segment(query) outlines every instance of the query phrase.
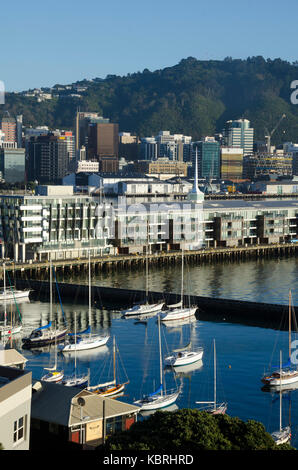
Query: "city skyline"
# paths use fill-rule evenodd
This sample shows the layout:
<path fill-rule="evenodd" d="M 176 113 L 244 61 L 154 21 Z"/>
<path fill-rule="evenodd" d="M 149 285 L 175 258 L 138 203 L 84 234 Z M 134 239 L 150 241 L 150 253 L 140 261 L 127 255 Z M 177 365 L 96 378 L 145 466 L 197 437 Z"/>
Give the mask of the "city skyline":
<path fill-rule="evenodd" d="M 124 5 L 117 0 L 111 4 L 99 4 L 94 1 L 89 1 L 84 14 L 68 1 L 61 3 L 54 0 L 50 6 L 41 4 L 34 0 L 28 3 L 6 4 L 1 7 L 3 22 L 0 35 L 3 44 L 10 38 L 9 47 L 3 48 L 0 80 L 4 82 L 6 91 L 21 91 L 37 87 L 50 87 L 57 83 L 66 84 L 84 79 L 105 78 L 109 73 L 122 76 L 147 69 L 151 71 L 175 65 L 182 59 L 192 56 L 200 60 L 221 60 L 228 56 L 241 59 L 261 55 L 265 58 L 279 58 L 293 62 L 297 59 L 294 36 L 296 15 L 298 7 L 294 0 L 288 0 L 282 4 L 265 0 L 261 3 L 254 0 L 247 4 L 241 4 L 233 0 L 227 5 L 216 0 L 206 3 L 189 0 L 183 9 L 177 1 L 151 2 L 149 9 L 132 0 Z"/>

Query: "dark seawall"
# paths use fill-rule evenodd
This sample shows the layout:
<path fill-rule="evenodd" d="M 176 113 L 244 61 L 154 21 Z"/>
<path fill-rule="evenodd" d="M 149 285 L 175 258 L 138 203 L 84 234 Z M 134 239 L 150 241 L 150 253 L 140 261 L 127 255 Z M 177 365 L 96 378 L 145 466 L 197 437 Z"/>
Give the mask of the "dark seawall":
<path fill-rule="evenodd" d="M 184 299 L 186 305 L 190 304 L 198 306 L 197 316 L 200 320 L 211 321 L 225 321 L 269 328 L 288 329 L 288 305 L 284 305 L 263 303 L 230 299 L 217 298 L 198 296 L 185 296 Z M 132 306 L 133 303 L 144 300 L 145 296 L 145 292 L 141 290 L 133 290 L 108 287 L 93 286 L 91 288 L 92 305 L 96 305 L 98 308 L 117 309 L 121 309 Z M 60 295 L 63 303 L 64 299 L 68 303 L 73 301 L 74 305 L 78 303 L 88 303 L 89 290 L 88 285 L 65 283 L 61 282 L 58 286 Z M 30 296 L 31 299 L 49 301 L 49 281 L 15 279 L 16 288 L 24 289 L 29 287 L 33 290 Z M 179 294 L 173 293 L 150 292 L 150 301 L 163 299 L 166 304 L 177 303 L 180 299 Z M 53 295 L 56 302 L 60 302 L 56 287 L 53 283 Z M 295 329 L 293 324 L 292 328 Z"/>

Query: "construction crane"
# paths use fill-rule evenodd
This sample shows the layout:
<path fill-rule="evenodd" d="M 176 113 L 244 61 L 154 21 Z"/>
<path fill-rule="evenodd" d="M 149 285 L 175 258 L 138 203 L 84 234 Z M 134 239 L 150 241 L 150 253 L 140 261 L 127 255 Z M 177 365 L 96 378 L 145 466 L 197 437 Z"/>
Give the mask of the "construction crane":
<path fill-rule="evenodd" d="M 266 144 L 267 153 L 270 154 L 271 144 L 271 138 L 274 133 L 279 126 L 281 122 L 286 116 L 286 114 L 283 114 L 276 125 L 270 133 L 265 127 L 265 131 L 267 135 L 266 136 L 265 134 Z"/>

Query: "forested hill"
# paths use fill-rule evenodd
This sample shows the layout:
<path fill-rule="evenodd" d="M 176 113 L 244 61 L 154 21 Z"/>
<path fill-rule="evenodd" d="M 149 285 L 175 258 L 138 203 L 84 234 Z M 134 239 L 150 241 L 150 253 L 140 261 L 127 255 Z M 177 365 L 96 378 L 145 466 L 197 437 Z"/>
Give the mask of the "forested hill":
<path fill-rule="evenodd" d="M 108 75 L 105 79 L 95 79 L 76 83 L 88 86 L 82 97 L 61 97 L 39 103 L 33 98 L 14 93 L 6 93 L 6 104 L 0 107 L 0 113 L 7 110 L 13 115 L 23 114 L 24 126 L 47 125 L 51 128 L 61 128 L 68 129 L 73 128 L 75 113 L 79 105 L 81 110 L 98 111 L 113 122 L 118 122 L 120 131 L 132 132 L 142 137 L 154 135 L 161 130 L 168 130 L 172 133 L 180 133 L 192 136 L 194 140 L 221 131 L 226 120 L 233 119 L 248 118 L 255 129 L 255 139 L 264 140 L 265 128 L 273 129 L 284 112 L 286 116 L 272 138 L 272 144 L 279 144 L 285 141 L 298 141 L 298 105 L 291 104 L 291 82 L 298 79 L 298 66 L 279 59 L 270 60 L 259 57 L 253 57 L 246 60 L 227 58 L 222 61 L 213 60 L 203 61 L 190 57 L 180 61 L 177 65 L 152 72 L 148 70 L 123 76 Z"/>

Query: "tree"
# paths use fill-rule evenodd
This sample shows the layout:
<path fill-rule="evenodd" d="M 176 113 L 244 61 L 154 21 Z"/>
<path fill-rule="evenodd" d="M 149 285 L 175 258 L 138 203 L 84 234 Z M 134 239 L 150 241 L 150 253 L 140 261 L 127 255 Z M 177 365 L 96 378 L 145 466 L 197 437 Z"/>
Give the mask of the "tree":
<path fill-rule="evenodd" d="M 100 450 L 105 452 L 122 450 L 147 451 L 157 451 L 161 453 L 182 452 L 194 453 L 205 450 L 244 450 L 248 451 L 259 450 L 295 450 L 289 445 L 277 446 L 270 434 L 266 432 L 264 426 L 259 422 L 252 420 L 245 422 L 236 417 L 231 417 L 227 415 L 212 415 L 206 412 L 193 409 L 182 409 L 174 412 L 158 411 L 145 420 L 137 422 L 128 430 L 111 436 Z"/>

